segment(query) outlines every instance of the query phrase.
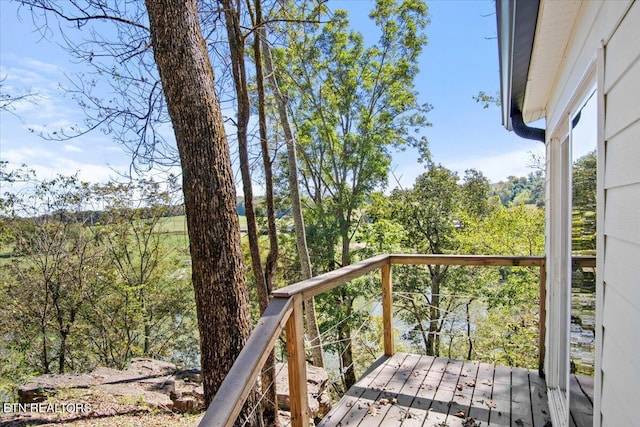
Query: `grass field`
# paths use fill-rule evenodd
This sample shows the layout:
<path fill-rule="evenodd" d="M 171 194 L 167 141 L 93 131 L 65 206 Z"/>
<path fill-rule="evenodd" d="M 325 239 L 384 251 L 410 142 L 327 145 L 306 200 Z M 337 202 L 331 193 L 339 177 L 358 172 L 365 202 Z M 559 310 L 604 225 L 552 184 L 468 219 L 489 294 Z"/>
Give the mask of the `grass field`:
<path fill-rule="evenodd" d="M 186 219 L 185 215 L 161 218 L 155 231 L 163 235 L 163 239 L 169 248 L 181 249 L 188 250 L 189 246 Z M 0 245 L 0 266 L 8 264 L 14 259 L 13 250 L 13 243 Z M 247 224 L 245 215 L 239 217 L 241 230 L 246 230 Z"/>
<path fill-rule="evenodd" d="M 181 216 L 177 216 L 162 218 L 159 223 L 160 232 L 165 233 L 187 234 L 186 216 L 182 215 Z M 239 216 L 241 230 L 246 230 L 247 224 L 246 216 Z"/>

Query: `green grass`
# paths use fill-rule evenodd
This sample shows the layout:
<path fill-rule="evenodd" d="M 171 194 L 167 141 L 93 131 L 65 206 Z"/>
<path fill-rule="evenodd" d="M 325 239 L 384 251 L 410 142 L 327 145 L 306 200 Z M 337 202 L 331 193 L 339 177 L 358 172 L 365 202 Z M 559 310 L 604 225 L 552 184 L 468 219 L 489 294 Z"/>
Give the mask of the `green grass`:
<path fill-rule="evenodd" d="M 189 245 L 186 218 L 184 215 L 161 218 L 156 228 L 155 232 L 161 234 L 164 242 L 169 248 L 188 251 Z M 13 244 L 0 245 L 0 267 L 9 264 L 14 257 L 13 254 Z M 240 224 L 240 229 L 246 229 L 247 223 L 245 216 L 239 216 Z"/>
<path fill-rule="evenodd" d="M 186 216 L 182 215 L 181 216 L 177 216 L 162 218 L 160 220 L 157 227 L 156 232 L 162 234 L 164 243 L 170 248 L 189 250 L 189 244 L 186 220 Z M 247 225 L 246 216 L 239 216 L 240 224 L 240 229 L 246 229 Z"/>
<path fill-rule="evenodd" d="M 159 232 L 166 233 L 187 234 L 186 215 L 181 215 L 177 216 L 161 218 L 158 224 Z M 246 229 L 247 223 L 246 216 L 239 216 L 240 226 L 241 229 Z"/>

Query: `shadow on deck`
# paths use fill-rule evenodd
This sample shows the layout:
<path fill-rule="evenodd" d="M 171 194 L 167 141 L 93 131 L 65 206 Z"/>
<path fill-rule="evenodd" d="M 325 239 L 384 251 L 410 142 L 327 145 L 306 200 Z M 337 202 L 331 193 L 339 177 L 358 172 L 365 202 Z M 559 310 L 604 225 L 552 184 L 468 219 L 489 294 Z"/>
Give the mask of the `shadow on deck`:
<path fill-rule="evenodd" d="M 536 371 L 493 365 L 476 361 L 464 361 L 402 353 L 398 353 L 391 357 L 382 357 L 345 395 L 318 426 L 437 426 L 462 427 L 481 426 L 530 426 L 541 427 L 550 424 L 549 410 L 547 405 L 546 386 Z"/>

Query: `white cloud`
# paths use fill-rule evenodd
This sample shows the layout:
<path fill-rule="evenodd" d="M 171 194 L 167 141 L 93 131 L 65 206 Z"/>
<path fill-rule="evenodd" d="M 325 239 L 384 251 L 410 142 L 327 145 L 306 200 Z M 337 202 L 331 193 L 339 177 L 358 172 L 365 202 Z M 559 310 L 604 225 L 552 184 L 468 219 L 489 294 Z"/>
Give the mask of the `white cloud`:
<path fill-rule="evenodd" d="M 504 181 L 509 176 L 526 176 L 535 170 L 531 168 L 532 160 L 532 153 L 537 155 L 544 154 L 543 150 L 539 152 L 529 149 L 525 149 L 492 156 L 469 159 L 465 159 L 447 166 L 449 168 L 458 172 L 459 176 L 464 176 L 464 171 L 468 169 L 475 169 L 480 171 L 492 182 Z"/>
<path fill-rule="evenodd" d="M 443 166 L 458 173 L 459 178 L 464 177 L 465 170 L 474 169 L 481 171 L 491 182 L 505 181 L 508 176 L 525 176 L 535 171 L 532 167 L 532 153 L 544 157 L 544 149 L 541 143 L 538 148 L 528 148 L 490 156 L 470 158 L 459 158 L 454 161 L 445 161 L 441 162 Z M 389 176 L 389 189 L 400 187 L 405 188 L 411 188 L 414 184 L 417 177 L 426 171 L 424 165 L 417 162 L 397 161 L 392 165 L 393 174 Z"/>
<path fill-rule="evenodd" d="M 25 164 L 30 165 L 33 159 L 38 158 L 49 158 L 53 156 L 53 153 L 45 150 L 36 148 L 28 147 L 23 147 L 16 149 L 2 150 L 2 156 L 3 160 L 15 165 Z M 3 143 L 4 146 L 4 140 Z"/>
<path fill-rule="evenodd" d="M 46 63 L 36 59 L 30 58 L 23 58 L 22 63 L 26 66 L 32 69 L 36 69 L 42 72 L 51 73 L 57 73 L 61 71 L 60 67 L 54 64 Z"/>
<path fill-rule="evenodd" d="M 75 145 L 67 144 L 63 147 L 65 151 L 72 152 L 79 152 L 77 153 L 83 152 L 83 150 Z"/>

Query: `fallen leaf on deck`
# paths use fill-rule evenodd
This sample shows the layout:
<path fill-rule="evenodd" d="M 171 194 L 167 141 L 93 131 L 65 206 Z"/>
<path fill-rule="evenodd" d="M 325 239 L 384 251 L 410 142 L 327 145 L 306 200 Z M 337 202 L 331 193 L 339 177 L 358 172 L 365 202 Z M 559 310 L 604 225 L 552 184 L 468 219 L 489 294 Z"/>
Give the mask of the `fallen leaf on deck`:
<path fill-rule="evenodd" d="M 370 406 L 368 412 L 368 414 L 372 416 L 376 416 L 378 412 L 378 410 L 376 406 Z"/>
<path fill-rule="evenodd" d="M 491 408 L 495 408 L 498 406 L 491 400 L 489 400 L 485 402 L 488 407 Z"/>
<path fill-rule="evenodd" d="M 383 406 L 387 405 L 389 402 L 389 400 L 385 398 L 382 398 L 379 400 L 379 404 Z"/>
<path fill-rule="evenodd" d="M 466 414 L 464 411 L 459 411 L 454 414 L 454 415 L 459 418 L 465 418 Z"/>
<path fill-rule="evenodd" d="M 457 389 L 461 391 L 463 390 L 463 386 L 461 384 L 457 384 L 456 387 Z"/>
<path fill-rule="evenodd" d="M 518 426 L 522 426 L 524 425 L 524 421 L 523 423 L 522 419 L 517 419 L 516 421 L 515 419 L 515 424 L 517 424 Z"/>
<path fill-rule="evenodd" d="M 462 425 L 464 427 L 479 427 L 480 425 L 479 421 L 477 424 L 474 418 L 468 417 L 470 418 L 465 419 L 465 420 Z"/>
<path fill-rule="evenodd" d="M 475 387 L 476 384 L 474 380 L 469 380 L 471 381 L 467 381 L 466 384 L 469 387 Z"/>
<path fill-rule="evenodd" d="M 392 398 L 390 402 L 392 405 L 396 405 L 398 401 L 397 402 L 397 398 Z"/>

